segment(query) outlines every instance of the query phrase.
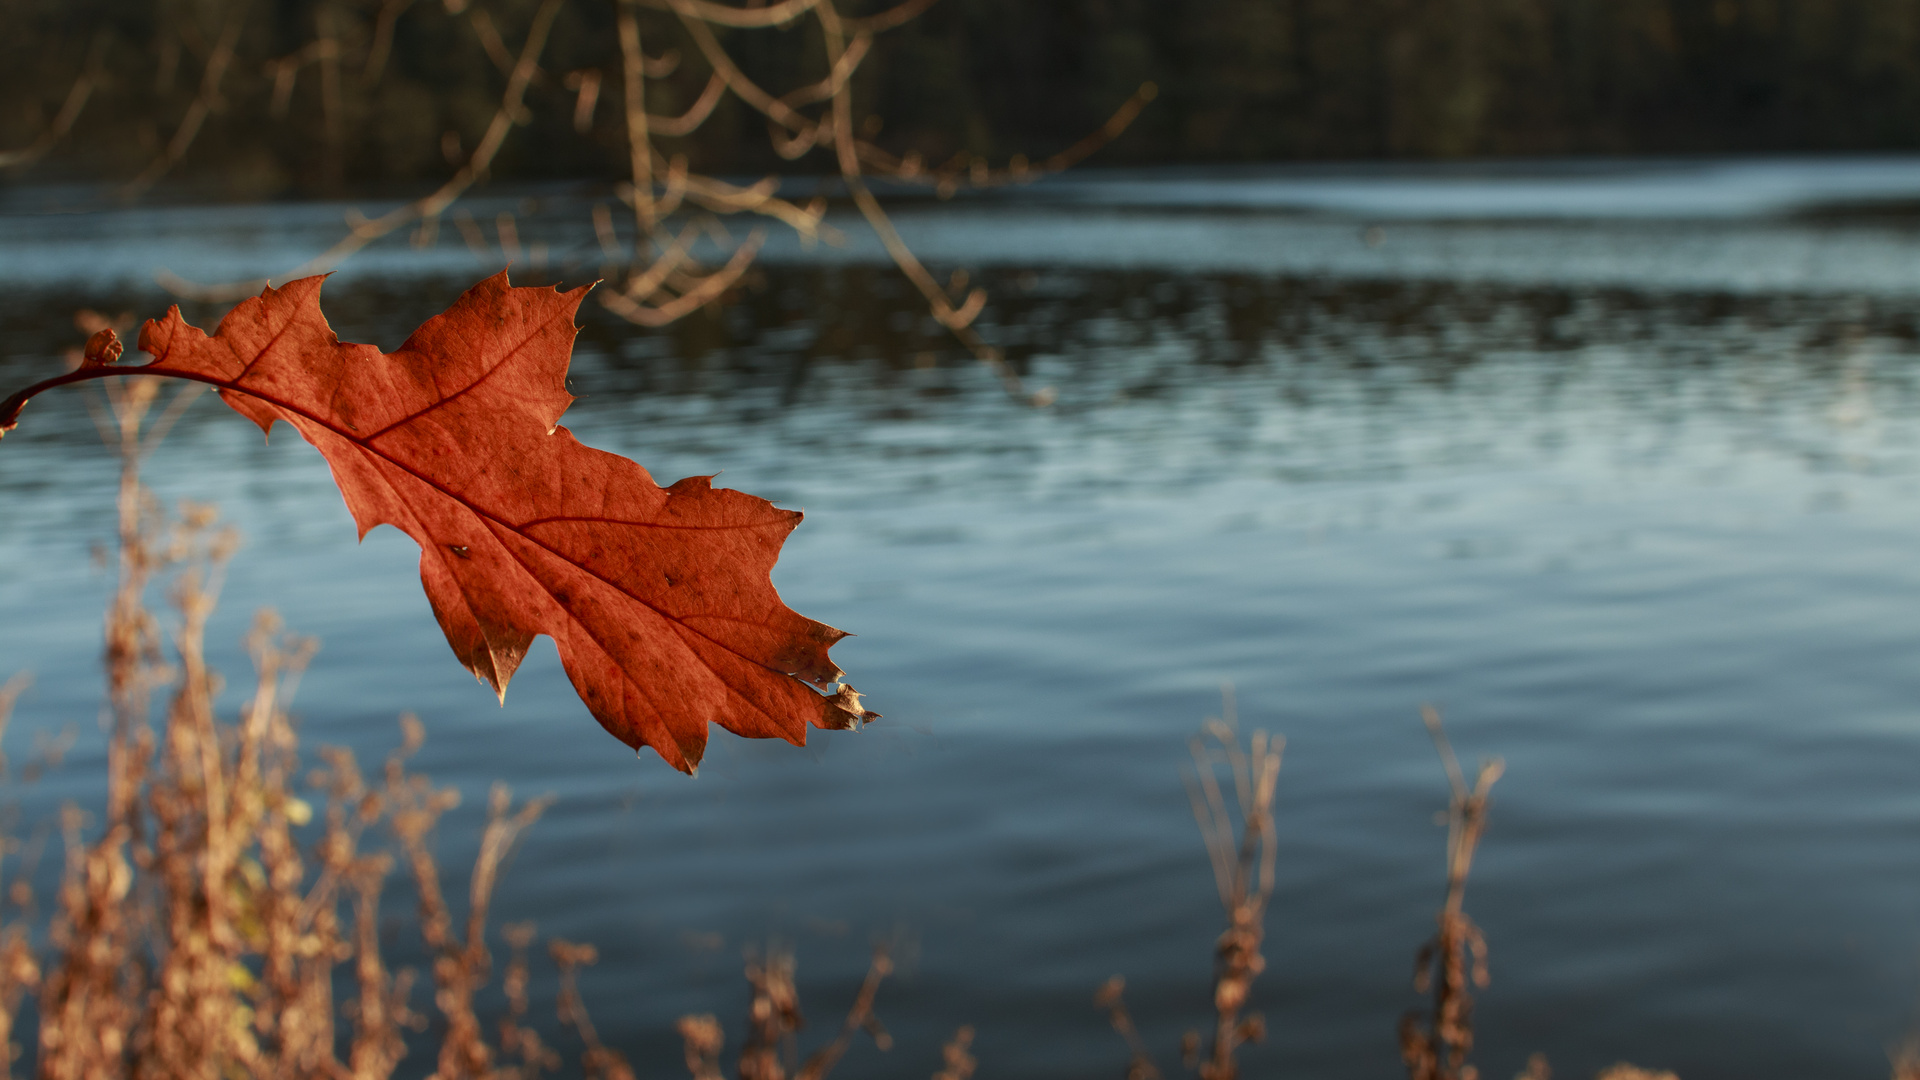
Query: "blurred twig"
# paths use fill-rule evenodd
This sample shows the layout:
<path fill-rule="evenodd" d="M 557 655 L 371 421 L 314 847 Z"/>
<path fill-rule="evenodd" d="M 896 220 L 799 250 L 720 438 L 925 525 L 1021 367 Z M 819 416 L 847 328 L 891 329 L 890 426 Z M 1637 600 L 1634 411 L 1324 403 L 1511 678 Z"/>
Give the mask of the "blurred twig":
<path fill-rule="evenodd" d="M 1016 154 L 1003 168 L 964 153 L 933 169 L 912 153 L 898 158 L 862 136 L 878 132 L 875 117 L 856 124 L 853 81 L 877 34 L 897 28 L 928 9 L 934 0 L 908 0 L 866 17 L 844 17 L 833 0 L 787 0 L 743 6 L 706 0 L 614 0 L 627 178 L 615 193 L 632 211 L 633 237 L 623 243 L 609 221 L 595 218 L 612 286 L 599 294 L 605 308 L 641 326 L 661 326 L 721 300 L 743 281 L 766 239 L 757 229 L 742 243 L 717 238 L 717 259 L 677 240 L 688 231 L 680 216 L 751 214 L 780 221 L 807 241 L 840 239 L 822 223 L 827 201 L 817 197 L 803 204 L 782 196 L 778 177 L 739 186 L 696 172 L 682 154 L 662 152 L 657 140 L 690 137 L 713 117 L 729 93 L 766 119 L 773 149 L 794 160 L 816 149 L 832 150 L 839 184 L 938 322 L 1019 400 L 1046 404 L 1051 391 L 1030 391 L 999 349 L 975 325 L 988 302 L 985 290 L 966 288 L 959 273 L 945 286 L 919 261 L 868 184 L 868 175 L 929 187 L 945 198 L 961 189 L 1023 183 L 1075 164 L 1122 132 L 1156 92 L 1146 83 L 1102 125 L 1072 146 L 1035 164 Z M 512 53 L 487 8 L 446 0 L 447 14 L 464 18 L 481 50 L 507 80 L 498 107 L 474 150 L 458 157 L 459 138 L 450 131 L 441 148 L 459 169 L 434 192 L 375 218 L 349 215 L 349 231 L 336 244 L 276 279 L 328 272 L 369 244 L 413 224 L 417 245 L 435 242 L 440 216 L 484 179 L 512 128 L 532 121 L 526 90 L 546 79 L 539 62 L 562 0 L 547 0 L 535 11 L 518 54 Z M 342 113 L 340 70 L 347 46 L 329 6 L 316 12 L 314 40 L 266 64 L 273 117 L 287 115 L 298 73 L 310 62 L 321 68 L 326 174 L 339 173 Z M 803 18 L 816 23 L 825 74 L 784 92 L 767 89 L 746 75 L 715 31 L 750 31 L 786 27 Z M 665 13 L 691 42 L 708 69 L 703 88 L 673 116 L 648 112 L 648 81 L 669 78 L 680 64 L 676 49 L 650 59 L 643 49 L 642 11 Z M 125 190 L 143 191 L 177 163 L 220 100 L 221 77 L 230 64 L 246 0 L 236 0 L 204 69 L 200 91 L 167 147 Z M 376 85 L 391 55 L 397 23 L 412 0 L 380 0 L 362 31 L 361 85 Z M 602 68 L 588 66 L 567 74 L 572 128 L 589 136 L 602 88 Z M 266 282 L 195 283 L 161 270 L 159 283 L 183 297 L 227 302 L 254 293 Z"/>
<path fill-rule="evenodd" d="M 71 130 L 102 79 L 102 61 L 108 39 L 104 31 L 95 36 L 80 74 L 73 83 L 54 118 L 37 138 L 25 148 L 0 153 L 0 169 L 22 167 L 44 158 Z"/>
<path fill-rule="evenodd" d="M 220 37 L 204 66 L 198 91 L 164 150 L 137 176 L 122 188 L 123 197 L 130 199 L 142 194 L 179 162 L 197 137 L 207 118 L 221 102 L 220 87 L 231 64 L 248 8 L 248 0 L 235 0 L 230 9 L 226 10 Z"/>
<path fill-rule="evenodd" d="M 1189 795 L 1209 853 L 1229 925 L 1217 942 L 1214 988 L 1215 1029 L 1197 1074 L 1204 1080 L 1234 1080 L 1239 1074 L 1235 1051 L 1240 1045 L 1264 1039 L 1265 1021 L 1257 1012 L 1241 1017 L 1254 979 L 1265 969 L 1260 949 L 1264 933 L 1264 916 L 1274 888 L 1277 848 L 1271 808 L 1285 741 L 1257 729 L 1249 736 L 1244 751 L 1240 745 L 1231 688 L 1223 692 L 1223 717 L 1207 721 L 1202 734 L 1189 741 L 1196 769 L 1190 778 Z M 1233 778 L 1237 813 L 1228 813 L 1220 788 L 1217 771 L 1224 765 Z"/>
<path fill-rule="evenodd" d="M 881 983 L 894 971 L 890 952 L 881 945 L 873 953 L 865 978 L 833 1041 L 797 1064 L 796 1034 L 804 1024 L 794 977 L 795 965 L 791 952 L 775 946 L 762 955 L 749 955 L 746 974 L 751 992 L 746 1035 L 738 1061 L 737 1080 L 825 1080 L 860 1032 L 866 1032 L 882 1052 L 891 1048 L 892 1040 L 873 1012 L 874 1001 Z M 720 1061 L 725 1048 L 725 1033 L 717 1018 L 710 1014 L 685 1015 L 677 1023 L 692 1080 L 725 1080 Z M 965 1050 L 972 1040 L 971 1028 L 962 1028 L 944 1050 L 946 1068 L 939 1076 L 945 1080 L 968 1080 L 974 1061 Z M 574 1001 L 570 971 L 579 958 L 555 951 L 563 971 L 563 1003 Z M 591 1025 L 577 1020 L 573 1025 L 593 1045 Z"/>
<path fill-rule="evenodd" d="M 289 279 L 327 272 L 374 241 L 412 223 L 435 219 L 485 175 L 511 128 L 522 116 L 524 96 L 562 0 L 544 0 L 535 14 L 499 106 L 480 142 L 457 173 L 434 192 L 373 219 L 361 218 L 351 223 L 349 234 L 326 251 L 281 276 Z M 266 282 L 258 281 L 210 285 L 191 282 L 164 271 L 158 276 L 162 285 L 178 295 L 210 301 L 234 300 L 254 293 Z"/>
<path fill-rule="evenodd" d="M 1274 889 L 1278 848 L 1271 810 L 1285 741 L 1258 729 L 1241 745 L 1232 688 L 1224 687 L 1222 716 L 1208 718 L 1189 744 L 1195 768 L 1185 776 L 1192 811 L 1201 830 L 1228 925 L 1216 942 L 1212 1000 L 1215 1022 L 1210 1044 L 1191 1031 L 1183 1039 L 1183 1055 L 1201 1080 L 1235 1080 L 1239 1075 L 1238 1048 L 1265 1039 L 1265 1020 L 1258 1012 L 1245 1012 L 1252 984 L 1266 966 L 1260 951 L 1264 935 L 1264 917 Z M 1095 1000 L 1130 1047 L 1129 1080 L 1158 1080 L 1162 1075 L 1123 1002 L 1124 980 L 1116 975 L 1102 987 Z M 1223 768 L 1231 778 L 1236 805 L 1230 811 L 1219 780 Z"/>
<path fill-rule="evenodd" d="M 1447 738 L 1438 711 L 1423 705 L 1422 714 L 1449 779 L 1446 899 L 1436 918 L 1438 931 L 1418 952 L 1415 963 L 1415 990 L 1433 995 L 1431 1010 L 1424 1022 L 1418 1010 L 1408 1011 L 1399 1022 L 1399 1043 L 1410 1080 L 1476 1080 L 1479 1071 L 1468 1061 L 1473 1045 L 1472 1002 L 1470 985 L 1484 987 L 1488 983 L 1485 936 L 1464 911 L 1464 893 L 1475 852 L 1485 826 L 1491 788 L 1505 767 L 1498 757 L 1482 763 L 1471 789 Z"/>

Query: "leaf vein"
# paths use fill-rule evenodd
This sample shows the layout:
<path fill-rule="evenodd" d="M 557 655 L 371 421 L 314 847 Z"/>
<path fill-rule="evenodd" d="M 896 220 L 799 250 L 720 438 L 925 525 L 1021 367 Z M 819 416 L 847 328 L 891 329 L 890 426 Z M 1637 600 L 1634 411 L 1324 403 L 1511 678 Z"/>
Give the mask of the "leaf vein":
<path fill-rule="evenodd" d="M 757 529 L 785 523 L 780 518 L 739 524 L 709 525 L 671 524 L 586 515 L 555 515 L 518 523 L 516 527 L 524 530 L 547 524 L 580 523 L 618 525 L 640 528 L 699 532 L 706 531 L 735 531 Z"/>
<path fill-rule="evenodd" d="M 479 376 L 466 385 L 450 393 L 441 393 L 439 399 L 409 415 L 397 420 L 365 437 L 369 440 L 379 438 L 396 429 L 404 426 L 443 407 L 480 386 L 505 367 L 530 343 L 560 317 L 571 319 L 571 313 L 563 310 L 530 331 L 527 336 L 504 353 L 498 361 Z M 440 392 L 436 384 L 435 391 Z"/>
<path fill-rule="evenodd" d="M 501 527 L 537 545 L 544 551 L 646 608 L 664 621 L 749 663 L 791 678 L 792 673 L 786 673 L 746 656 L 690 626 L 678 617 L 669 614 L 645 600 L 629 592 L 622 586 L 554 551 L 534 538 L 526 536 L 500 522 Z M 705 670 L 733 696 L 739 698 L 771 722 L 775 728 L 780 727 L 779 720 L 762 705 L 732 685 L 692 642 L 682 642 Z M 563 603 L 558 603 L 569 619 L 592 639 L 621 672 L 623 680 L 638 686 L 622 664 L 615 658 L 616 654 L 588 624 Z M 540 577 L 512 545 L 501 543 L 503 548 L 537 583 Z M 544 584 L 540 587 L 551 596 L 551 591 Z"/>

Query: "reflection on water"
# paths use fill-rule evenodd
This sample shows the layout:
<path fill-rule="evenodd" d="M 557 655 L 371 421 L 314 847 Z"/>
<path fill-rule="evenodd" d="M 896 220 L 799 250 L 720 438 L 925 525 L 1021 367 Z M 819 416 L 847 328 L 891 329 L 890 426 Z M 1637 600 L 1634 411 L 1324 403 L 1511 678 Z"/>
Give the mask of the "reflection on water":
<path fill-rule="evenodd" d="M 1124 1066 L 1091 992 L 1116 970 L 1162 1058 L 1200 1018 L 1218 909 L 1177 774 L 1186 734 L 1234 682 L 1245 716 L 1289 735 L 1279 797 L 1283 870 L 1258 999 L 1272 1036 L 1247 1062 L 1261 1074 L 1391 1075 L 1410 962 L 1440 896 L 1442 778 L 1417 718 L 1423 700 L 1443 705 L 1461 752 L 1509 759 L 1468 903 L 1489 935 L 1494 982 L 1479 1008 L 1483 1068 L 1508 1076 L 1538 1049 L 1570 1076 L 1625 1058 L 1697 1075 L 1796 1076 L 1880 1071 L 1920 992 L 1920 668 L 1920 560 L 1920 328 L 1911 301 L 1895 293 L 1503 285 L 1479 279 L 1305 276 L 1271 268 L 1097 270 L 1040 259 L 991 261 L 983 332 L 1058 403 L 1030 410 L 942 337 L 895 275 L 871 265 L 770 265 L 737 306 L 646 334 L 586 310 L 568 422 L 586 441 L 633 455 L 665 480 L 698 473 L 808 511 L 775 578 L 794 608 L 860 634 L 835 652 L 886 722 L 801 749 L 720 738 L 697 782 L 622 752 L 580 709 L 549 647 L 532 654 L 501 710 L 453 662 L 420 594 L 410 542 L 385 529 L 360 544 L 316 454 L 283 433 L 268 445 L 213 403 L 191 411 L 152 467 L 165 493 L 217 499 L 249 535 L 213 637 L 236 641 L 252 606 L 271 603 L 326 645 L 301 694 L 306 737 L 382 753 L 404 708 L 429 722 L 423 769 L 476 795 L 495 777 L 562 798 L 511 867 L 500 913 L 602 948 L 586 988 L 603 1031 L 653 1073 L 677 1069 L 674 1016 L 715 1010 L 738 1031 L 740 947 L 773 937 L 795 941 L 817 1025 L 852 995 L 872 936 L 901 936 L 916 959 L 879 1007 L 901 1048 L 849 1059 L 848 1077 L 934 1071 L 940 1039 L 973 1022 L 984 1067 L 1004 1076 L 1092 1075 Z M 39 672 L 22 723 L 93 727 L 99 576 L 86 551 L 109 532 L 111 470 L 78 393 L 36 401 L 0 456 L 0 665 Z M 151 294 L 44 285 L 0 304 L 0 379 L 17 384 L 74 341 L 59 312 L 152 305 Z M 326 310 L 344 337 L 392 346 L 463 286 L 459 277 L 362 274 L 329 284 Z M 30 811 L 88 792 L 98 747 L 84 738 L 69 767 L 27 798 Z M 998 211 L 956 211 L 950 228 L 990 247 Z M 473 797 L 441 843 L 455 861 L 472 851 Z"/>

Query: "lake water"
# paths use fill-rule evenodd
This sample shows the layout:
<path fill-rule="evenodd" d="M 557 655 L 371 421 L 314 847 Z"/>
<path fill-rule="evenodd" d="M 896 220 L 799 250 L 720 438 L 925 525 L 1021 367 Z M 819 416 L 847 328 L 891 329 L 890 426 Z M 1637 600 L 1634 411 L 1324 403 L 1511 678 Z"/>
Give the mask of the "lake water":
<path fill-rule="evenodd" d="M 903 205 L 901 231 L 943 274 L 963 264 L 992 292 L 981 326 L 1056 403 L 1029 408 L 943 338 L 851 220 L 844 249 L 779 240 L 738 306 L 646 333 L 584 306 L 569 424 L 586 442 L 634 456 L 664 482 L 699 473 L 807 512 L 774 577 L 796 610 L 857 633 L 834 653 L 885 720 L 860 734 L 817 734 L 805 749 L 717 736 L 698 780 L 626 751 L 587 716 L 543 641 L 500 708 L 453 660 L 419 590 L 413 544 L 391 529 L 360 543 L 319 456 L 283 428 L 271 442 L 208 398 L 189 412 L 149 469 L 163 494 L 214 501 L 247 534 L 212 634 L 237 702 L 247 669 L 236 644 L 257 606 L 324 642 L 296 706 L 308 740 L 384 755 L 402 710 L 427 721 L 421 768 L 469 795 L 439 841 L 455 866 L 470 857 L 488 782 L 560 798 L 511 864 L 498 912 L 602 950 L 584 986 L 602 1032 L 653 1076 L 680 1072 L 675 1016 L 709 1010 L 740 1034 L 742 948 L 791 943 L 816 1039 L 826 1037 L 881 937 L 909 960 L 878 1002 L 897 1048 L 857 1047 L 840 1076 L 929 1075 L 952 1028 L 973 1023 L 984 1076 L 1118 1076 L 1126 1053 L 1090 1000 L 1102 979 L 1123 972 L 1137 1018 L 1170 1069 L 1181 1031 L 1204 1022 L 1218 905 L 1179 775 L 1187 737 L 1233 684 L 1244 722 L 1288 737 L 1279 788 L 1280 874 L 1256 999 L 1271 1036 L 1243 1057 L 1251 1076 L 1396 1076 L 1395 1025 L 1442 890 L 1444 780 L 1417 710 L 1438 703 L 1463 756 L 1507 759 L 1467 903 L 1488 936 L 1492 980 L 1476 1011 L 1483 1075 L 1510 1076 L 1537 1050 L 1569 1077 L 1624 1059 L 1697 1077 L 1880 1076 L 1920 1003 L 1920 222 L 1858 207 L 1920 194 L 1920 163 L 1892 160 L 1526 170 L 1100 176 L 993 201 Z M 20 796 L 30 817 L 96 790 L 99 610 L 109 584 L 89 552 L 110 537 L 113 472 L 78 391 L 38 399 L 0 449 L 0 672 L 35 671 L 9 749 L 71 723 L 81 740 L 63 768 Z M 77 307 L 159 314 L 156 267 L 209 281 L 284 271 L 336 235 L 343 206 L 135 209 L 58 214 L 60 194 L 15 193 L 0 224 L 0 386 L 56 370 Z M 376 247 L 329 282 L 324 304 L 342 337 L 390 346 L 492 268 L 446 229 L 437 248 Z M 581 203 L 550 192 L 474 204 L 481 223 L 515 212 L 531 279 L 590 280 L 593 236 Z"/>

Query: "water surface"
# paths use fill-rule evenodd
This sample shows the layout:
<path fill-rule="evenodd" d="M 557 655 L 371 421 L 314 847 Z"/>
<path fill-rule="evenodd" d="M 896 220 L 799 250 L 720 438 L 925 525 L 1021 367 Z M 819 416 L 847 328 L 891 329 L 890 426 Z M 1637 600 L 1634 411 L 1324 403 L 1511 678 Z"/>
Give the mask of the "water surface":
<path fill-rule="evenodd" d="M 1462 755 L 1507 759 L 1468 905 L 1488 934 L 1493 980 L 1477 1010 L 1482 1070 L 1509 1076 L 1536 1050 L 1575 1077 L 1622 1058 L 1700 1078 L 1881 1075 L 1920 998 L 1920 416 L 1920 236 L 1896 221 L 1765 216 L 1492 222 L 1406 214 L 1376 233 L 1374 217 L 1011 203 L 908 207 L 902 227 L 942 273 L 965 263 L 994 295 L 982 327 L 1056 404 L 1029 408 L 946 341 L 867 243 L 810 251 L 782 242 L 737 307 L 648 333 L 584 307 L 569 425 L 587 442 L 634 456 L 664 481 L 699 473 L 807 512 L 775 575 L 790 605 L 857 634 L 834 653 L 886 721 L 798 749 L 718 735 L 697 781 L 632 756 L 587 717 L 543 641 L 500 708 L 451 658 L 419 590 L 412 542 L 387 529 L 360 543 L 317 454 L 281 428 L 271 443 L 209 399 L 191 409 L 150 468 L 165 495 L 212 500 L 247 533 L 212 634 L 235 688 L 246 683 L 237 638 L 262 604 L 324 642 L 297 706 L 307 738 L 381 756 L 406 709 L 429 725 L 420 767 L 470 796 L 440 838 L 449 860 L 469 858 L 487 783 L 560 796 L 506 876 L 499 913 L 602 949 L 585 987 L 603 1033 L 655 1076 L 679 1070 L 675 1016 L 712 1010 L 739 1035 L 741 949 L 777 939 L 797 946 L 803 995 L 820 1038 L 852 994 L 873 938 L 899 942 L 910 963 L 879 1001 L 898 1048 L 854 1053 L 845 1076 L 930 1074 L 953 1027 L 974 1023 L 984 1069 L 1005 1077 L 1116 1075 L 1125 1056 L 1090 997 L 1115 972 L 1167 1067 L 1182 1030 L 1203 1022 L 1218 905 L 1178 774 L 1186 737 L 1232 683 L 1245 721 L 1288 736 L 1279 793 L 1280 879 L 1257 998 L 1272 1036 L 1245 1058 L 1254 1075 L 1389 1076 L 1399 1070 L 1393 1032 L 1441 887 L 1444 780 L 1417 715 L 1423 701 L 1442 705 Z M 30 815 L 94 790 L 98 615 L 108 584 L 89 552 L 110 535 L 112 469 L 77 391 L 36 400 L 0 457 L 0 669 L 37 672 L 13 734 L 77 725 L 81 741 L 66 766 L 22 796 Z M 157 312 L 154 265 L 210 277 L 276 273 L 325 243 L 339 207 L 128 210 L 0 219 L 0 376 L 9 386 L 55 368 L 75 307 Z M 326 310 L 343 337 L 391 347 L 489 266 L 448 235 L 433 250 L 377 249 L 327 285 Z M 547 279 L 586 280 L 584 210 L 552 199 L 504 202 L 544 244 Z"/>

